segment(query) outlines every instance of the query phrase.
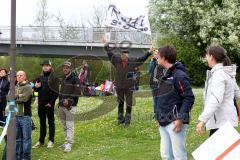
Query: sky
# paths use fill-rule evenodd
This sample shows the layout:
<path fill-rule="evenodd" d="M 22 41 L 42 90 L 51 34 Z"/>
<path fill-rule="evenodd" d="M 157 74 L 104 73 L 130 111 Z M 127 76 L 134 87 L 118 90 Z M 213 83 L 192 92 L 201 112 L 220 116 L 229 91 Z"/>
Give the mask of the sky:
<path fill-rule="evenodd" d="M 47 0 L 48 8 L 48 13 L 51 15 L 57 15 L 61 14 L 64 20 L 68 24 L 78 24 L 87 23 L 88 19 L 89 19 L 93 16 L 94 8 L 98 8 L 102 6 L 108 7 L 109 4 L 114 4 L 122 13 L 122 14 L 134 17 L 147 12 L 147 6 L 149 0 Z M 18 27 L 25 26 L 34 25 L 37 14 L 40 4 L 40 0 L 17 0 L 17 18 L 16 23 Z M 11 0 L 0 0 L 0 26 L 10 26 L 10 12 L 11 12 L 10 8 Z M 53 17 L 49 25 L 56 25 L 58 24 Z"/>

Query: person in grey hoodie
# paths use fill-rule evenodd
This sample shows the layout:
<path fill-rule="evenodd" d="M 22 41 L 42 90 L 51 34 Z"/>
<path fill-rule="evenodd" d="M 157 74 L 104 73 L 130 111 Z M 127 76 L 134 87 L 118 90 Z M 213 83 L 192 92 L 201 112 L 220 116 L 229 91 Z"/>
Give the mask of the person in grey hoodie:
<path fill-rule="evenodd" d="M 210 71 L 207 71 L 207 77 L 205 85 L 204 98 L 204 109 L 202 113 L 198 118 L 199 122 L 197 125 L 196 130 L 198 134 L 203 134 L 205 125 L 207 130 L 210 130 L 210 136 L 216 132 L 224 123 L 229 122 L 235 127 L 238 125 L 237 115 L 237 111 L 234 105 L 234 96 L 237 95 L 237 91 L 238 87 L 235 80 L 236 67 L 232 65 L 225 49 L 219 45 L 211 45 L 207 50 L 206 57 L 208 64 L 211 69 Z"/>

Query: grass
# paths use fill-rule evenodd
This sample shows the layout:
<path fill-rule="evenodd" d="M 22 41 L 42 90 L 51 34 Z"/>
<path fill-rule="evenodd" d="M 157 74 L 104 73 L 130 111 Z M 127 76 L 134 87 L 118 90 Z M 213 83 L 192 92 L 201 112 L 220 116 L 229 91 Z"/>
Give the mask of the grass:
<path fill-rule="evenodd" d="M 160 141 L 158 129 L 154 120 L 153 121 L 152 106 L 152 99 L 150 93 L 136 93 L 136 104 L 133 108 L 133 114 L 131 126 L 127 128 L 116 125 L 116 116 L 117 116 L 116 101 L 115 97 L 107 97 L 101 98 L 97 97 L 85 98 L 81 97 L 79 100 L 79 104 L 77 110 L 77 115 L 75 124 L 74 143 L 71 153 L 64 153 L 62 149 L 57 147 L 64 143 L 64 135 L 62 127 L 57 116 L 55 117 L 56 123 L 55 147 L 52 149 L 48 149 L 45 147 L 38 149 L 32 149 L 32 159 L 35 160 L 63 160 L 67 159 L 72 160 L 160 160 L 159 145 Z M 191 154 L 208 136 L 208 132 L 201 136 L 197 136 L 195 132 L 195 127 L 197 123 L 197 119 L 202 109 L 202 89 L 194 89 L 194 91 L 196 98 L 192 113 L 192 120 L 189 129 L 187 139 L 187 150 L 189 159 L 193 159 Z M 32 135 L 32 141 L 34 145 L 37 142 L 39 134 L 39 120 L 37 114 L 36 108 L 34 105 L 33 114 L 33 118 L 38 128 Z M 2 150 L 4 143 L 0 144 L 0 150 Z"/>

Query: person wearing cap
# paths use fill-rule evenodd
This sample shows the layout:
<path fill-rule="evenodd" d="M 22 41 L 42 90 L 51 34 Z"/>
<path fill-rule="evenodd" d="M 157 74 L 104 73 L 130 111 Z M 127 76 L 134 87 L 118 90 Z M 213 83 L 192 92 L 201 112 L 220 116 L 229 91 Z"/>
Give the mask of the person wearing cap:
<path fill-rule="evenodd" d="M 129 58 L 129 51 L 127 50 L 122 50 L 119 55 L 117 55 L 110 51 L 107 51 L 107 53 L 108 57 L 115 68 L 116 69 L 115 76 L 115 83 L 117 95 L 118 103 L 118 124 L 124 124 L 125 126 L 129 126 L 131 121 L 132 103 L 132 96 L 133 92 L 132 88 L 134 84 L 134 79 L 133 75 L 135 67 L 137 67 L 143 64 L 148 58 L 152 53 L 152 51 L 148 51 L 144 56 L 137 58 Z M 124 96 L 126 99 L 126 113 L 124 117 L 124 114 Z"/>
<path fill-rule="evenodd" d="M 55 102 L 58 96 L 58 87 L 54 87 L 52 84 L 53 81 L 56 85 L 57 83 L 57 78 L 54 76 L 51 63 L 50 60 L 44 60 L 42 64 L 42 75 L 41 75 L 36 79 L 34 87 L 34 91 L 39 93 L 38 94 L 38 114 L 40 122 L 40 134 L 38 142 L 32 147 L 34 148 L 38 148 L 44 146 L 45 139 L 47 131 L 46 123 L 46 119 L 48 119 L 48 123 L 49 129 L 48 131 L 49 135 L 49 139 L 48 143 L 47 148 L 51 148 L 54 147 L 55 126 L 54 117 L 54 110 Z"/>
<path fill-rule="evenodd" d="M 65 143 L 59 147 L 64 148 L 64 152 L 69 152 L 71 151 L 74 137 L 74 113 L 78 102 L 78 98 L 80 94 L 80 81 L 78 77 L 72 72 L 72 63 L 67 61 L 63 63 L 62 68 L 64 76 L 63 77 L 60 81 L 59 104 L 59 108 L 58 112 L 61 123 L 62 123 L 65 134 Z"/>

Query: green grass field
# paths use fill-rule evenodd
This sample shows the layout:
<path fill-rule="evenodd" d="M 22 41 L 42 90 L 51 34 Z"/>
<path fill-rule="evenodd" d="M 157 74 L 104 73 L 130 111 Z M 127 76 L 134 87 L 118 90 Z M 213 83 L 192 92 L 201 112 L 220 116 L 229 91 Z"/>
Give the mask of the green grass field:
<path fill-rule="evenodd" d="M 57 116 L 55 116 L 56 126 L 55 147 L 51 149 L 47 149 L 46 146 L 38 149 L 32 149 L 32 160 L 60 160 L 64 159 L 75 160 L 157 160 L 161 159 L 160 156 L 159 146 L 160 140 L 157 126 L 153 118 L 152 99 L 149 94 L 146 96 L 144 95 L 136 99 L 136 104 L 133 109 L 132 124 L 127 128 L 116 125 L 117 108 L 100 117 L 92 120 L 84 121 L 80 121 L 83 117 L 78 117 L 75 126 L 74 144 L 71 153 L 64 153 L 62 149 L 57 147 L 64 143 L 64 135 L 62 127 Z M 208 136 L 208 132 L 201 137 L 196 135 L 195 130 L 197 119 L 202 109 L 202 89 L 194 89 L 194 91 L 196 98 L 192 113 L 192 119 L 187 138 L 187 150 L 189 159 L 193 159 L 191 154 Z M 98 97 L 85 98 L 81 97 L 79 100 L 79 104 L 77 110 L 78 113 L 84 113 L 92 110 L 102 103 L 110 105 L 105 106 L 107 111 L 112 109 L 108 106 L 116 106 L 116 98 L 105 99 L 101 99 Z M 33 145 L 37 142 L 39 134 L 39 121 L 35 107 L 33 110 L 33 118 L 38 128 L 38 129 L 33 132 L 32 139 Z M 104 105 L 102 110 L 96 110 L 96 112 L 102 112 L 104 109 Z M 4 142 L 0 146 L 1 151 L 5 143 Z M 94 112 L 92 117 L 95 116 Z"/>

